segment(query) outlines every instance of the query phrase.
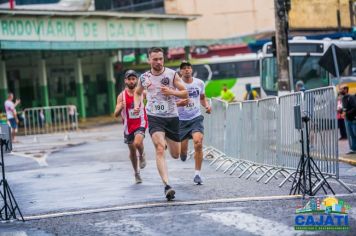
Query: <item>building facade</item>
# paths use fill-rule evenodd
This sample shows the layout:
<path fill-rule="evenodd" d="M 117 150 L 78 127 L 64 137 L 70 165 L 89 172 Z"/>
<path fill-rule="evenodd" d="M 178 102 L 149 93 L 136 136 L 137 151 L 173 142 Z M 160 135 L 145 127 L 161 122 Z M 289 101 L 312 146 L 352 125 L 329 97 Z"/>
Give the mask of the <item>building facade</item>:
<path fill-rule="evenodd" d="M 22 100 L 21 108 L 37 107 L 73 104 L 77 106 L 81 117 L 93 116 L 103 114 L 111 114 L 114 110 L 116 103 L 116 95 L 123 87 L 123 78 L 115 75 L 115 68 L 120 67 L 123 49 L 146 49 L 154 46 L 169 47 L 183 47 L 188 45 L 186 23 L 190 18 L 173 15 L 135 14 L 108 12 L 84 12 L 0 10 L 0 45 L 1 49 L 0 72 L 0 101 L 3 105 L 9 91 Z"/>
<path fill-rule="evenodd" d="M 96 0 L 95 5 L 97 9 L 103 10 L 124 11 L 147 12 L 157 12 L 167 14 L 190 15 L 200 15 L 197 19 L 188 23 L 187 27 L 188 31 L 188 38 L 192 40 L 213 39 L 221 39 L 257 33 L 274 30 L 274 0 L 227 0 L 223 1 L 217 0 L 124 0 Z"/>

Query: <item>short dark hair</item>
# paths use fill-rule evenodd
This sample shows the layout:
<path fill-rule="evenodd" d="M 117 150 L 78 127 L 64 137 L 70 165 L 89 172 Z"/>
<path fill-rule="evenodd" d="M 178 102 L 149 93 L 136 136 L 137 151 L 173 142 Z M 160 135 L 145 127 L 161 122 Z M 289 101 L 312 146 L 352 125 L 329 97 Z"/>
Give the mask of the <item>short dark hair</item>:
<path fill-rule="evenodd" d="M 188 61 L 182 61 L 180 65 L 180 69 L 182 69 L 186 66 L 187 66 L 191 67 L 192 66 L 190 62 Z"/>
<path fill-rule="evenodd" d="M 148 55 L 149 55 L 154 52 L 156 52 L 154 53 L 160 52 L 164 53 L 164 50 L 161 48 L 157 47 L 153 47 L 148 50 Z"/>
<path fill-rule="evenodd" d="M 342 89 L 346 89 L 346 91 L 349 91 L 349 87 L 347 86 L 343 86 Z"/>

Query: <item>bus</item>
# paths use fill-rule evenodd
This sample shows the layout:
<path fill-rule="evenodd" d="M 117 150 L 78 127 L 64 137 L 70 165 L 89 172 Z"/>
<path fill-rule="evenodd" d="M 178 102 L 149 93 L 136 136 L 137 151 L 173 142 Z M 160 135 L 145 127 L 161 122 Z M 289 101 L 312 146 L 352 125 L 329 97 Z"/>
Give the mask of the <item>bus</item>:
<path fill-rule="evenodd" d="M 300 80 L 303 81 L 306 89 L 310 89 L 323 87 L 331 85 L 346 84 L 350 87 L 350 93 L 356 93 L 356 41 L 349 38 L 342 38 L 338 40 L 325 39 L 323 40 L 309 40 L 304 37 L 294 37 L 293 39 L 288 41 L 289 45 L 289 74 L 291 87 L 291 91 L 294 91 L 296 82 Z M 276 59 L 273 55 L 272 50 L 272 43 L 270 42 L 264 45 L 259 55 L 260 61 L 261 95 L 262 97 L 278 95 L 278 84 L 277 79 L 278 75 L 277 68 Z M 341 72 L 339 77 L 335 77 L 319 65 L 319 61 L 324 54 L 329 48 L 333 44 L 342 49 L 351 53 L 352 59 L 352 65 Z"/>
<path fill-rule="evenodd" d="M 245 84 L 250 83 L 253 89 L 259 93 L 260 88 L 259 63 L 258 57 L 256 53 L 249 53 L 247 54 L 241 54 L 233 56 L 219 57 L 215 57 L 203 59 L 194 59 L 190 61 L 193 68 L 193 76 L 202 80 L 205 82 L 205 92 L 207 97 L 219 97 L 222 88 L 224 84 L 234 93 L 237 100 L 243 100 L 243 95 L 245 91 Z M 140 73 L 142 73 L 150 68 L 147 64 L 146 65 L 128 66 L 124 69 L 133 69 Z M 177 61 L 173 62 L 166 62 L 165 65 L 170 68 L 178 70 L 180 62 Z"/>

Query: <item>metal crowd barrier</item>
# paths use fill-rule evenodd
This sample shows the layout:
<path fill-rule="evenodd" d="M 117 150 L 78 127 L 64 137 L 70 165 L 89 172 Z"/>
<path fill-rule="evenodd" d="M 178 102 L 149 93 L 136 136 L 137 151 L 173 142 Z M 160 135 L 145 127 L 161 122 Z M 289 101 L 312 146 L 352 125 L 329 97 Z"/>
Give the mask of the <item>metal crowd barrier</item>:
<path fill-rule="evenodd" d="M 32 108 L 28 108 L 23 111 L 24 127 L 25 131 L 25 135 L 43 134 L 52 133 L 72 131 L 76 131 L 78 128 L 78 118 L 76 106 L 72 105 L 68 105 L 64 106 L 38 107 Z"/>
<path fill-rule="evenodd" d="M 336 97 L 335 91 L 329 90 L 315 89 L 304 93 L 304 114 L 310 118 L 309 124 L 310 138 L 311 155 L 322 172 L 339 177 L 338 168 L 338 145 L 333 145 L 334 143 L 338 143 L 338 136 L 337 121 L 335 107 L 337 107 L 337 103 L 336 99 L 330 100 L 330 97 Z"/>
<path fill-rule="evenodd" d="M 295 128 L 294 111 L 294 105 L 302 105 L 302 93 L 292 93 L 294 94 L 285 95 L 278 98 L 278 103 L 279 111 L 277 115 L 277 141 L 277 161 L 276 165 L 280 167 L 286 168 L 297 169 L 301 153 L 300 135 L 299 131 Z"/>
<path fill-rule="evenodd" d="M 238 177 L 242 177 L 247 173 L 246 180 L 254 174 L 258 175 L 257 181 L 267 177 L 266 184 L 273 179 L 283 178 L 280 187 L 288 181 L 291 181 L 297 169 L 302 154 L 301 147 L 301 132 L 295 126 L 294 106 L 299 105 L 302 111 L 302 116 L 307 116 L 311 119 L 308 124 L 310 141 L 310 154 L 323 174 L 328 178 L 335 179 L 348 190 L 352 192 L 343 182 L 339 180 L 338 140 L 336 112 L 337 107 L 335 87 L 327 87 L 318 89 L 310 90 L 304 93 L 300 92 L 279 97 L 275 97 L 254 101 L 241 102 L 228 104 L 218 99 L 212 99 L 212 114 L 205 117 L 205 149 L 204 156 L 210 155 L 213 157 L 210 165 L 218 164 L 216 170 L 225 167 L 224 172 L 230 171 L 231 175 L 237 170 L 241 171 Z M 306 145 L 304 145 L 304 153 L 307 153 Z M 321 185 L 319 181 L 315 186 Z"/>
<path fill-rule="evenodd" d="M 204 123 L 205 127 L 210 127 L 203 132 L 208 134 L 208 137 L 205 136 L 204 141 L 205 146 L 204 151 L 204 157 L 213 157 L 216 159 L 210 164 L 212 165 L 216 162 L 227 155 L 224 153 L 225 147 L 225 142 L 226 138 L 225 137 L 226 111 L 228 103 L 224 101 L 219 99 L 214 98 L 210 100 L 212 109 L 216 114 L 212 116 L 204 113 Z"/>

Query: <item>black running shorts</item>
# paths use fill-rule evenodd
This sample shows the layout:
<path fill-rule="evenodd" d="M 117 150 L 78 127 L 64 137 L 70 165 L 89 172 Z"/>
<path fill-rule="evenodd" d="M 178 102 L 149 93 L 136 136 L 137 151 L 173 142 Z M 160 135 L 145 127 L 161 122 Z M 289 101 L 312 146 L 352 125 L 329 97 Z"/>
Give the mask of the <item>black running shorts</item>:
<path fill-rule="evenodd" d="M 164 132 L 166 137 L 174 141 L 179 142 L 180 142 L 179 131 L 179 118 L 177 117 L 160 117 L 148 115 L 148 120 L 149 132 L 151 136 L 156 132 Z"/>
<path fill-rule="evenodd" d="M 144 138 L 145 136 L 145 130 L 147 130 L 143 127 L 140 127 L 133 132 L 129 134 L 128 135 L 124 134 L 124 143 L 128 144 L 132 144 L 136 135 L 139 134 L 143 135 Z"/>
<path fill-rule="evenodd" d="M 191 120 L 181 120 L 180 123 L 180 132 L 179 130 L 180 136 L 180 140 L 182 141 L 186 139 L 190 139 L 192 138 L 192 134 L 196 132 L 204 133 L 204 127 L 203 125 L 204 117 L 201 115 Z"/>

